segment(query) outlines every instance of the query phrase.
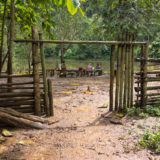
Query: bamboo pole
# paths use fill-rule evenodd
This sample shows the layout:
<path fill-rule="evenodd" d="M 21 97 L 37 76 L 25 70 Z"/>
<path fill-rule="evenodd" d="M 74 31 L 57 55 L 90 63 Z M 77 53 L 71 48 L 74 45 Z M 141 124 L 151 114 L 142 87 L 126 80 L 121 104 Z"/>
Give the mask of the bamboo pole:
<path fill-rule="evenodd" d="M 125 54 L 124 56 L 125 52 L 125 45 L 122 45 L 121 48 L 121 62 L 120 75 L 121 79 L 120 80 L 120 90 L 119 103 L 120 103 L 119 106 L 119 111 L 122 111 L 123 107 L 123 93 L 124 79 L 124 66 Z M 122 41 L 125 40 L 125 35 L 123 34 L 122 33 L 121 38 Z"/>
<path fill-rule="evenodd" d="M 55 40 L 29 40 L 17 39 L 15 40 L 14 41 L 14 42 L 19 43 L 37 43 L 35 42 L 39 43 L 41 42 L 46 43 L 61 44 L 104 44 L 113 45 L 117 45 L 122 44 L 120 45 L 128 44 L 143 45 L 147 44 L 149 42 L 138 42 L 134 41 L 136 42 L 124 41 L 75 41 L 77 40 L 73 41 L 69 41 Z"/>
<path fill-rule="evenodd" d="M 113 96 L 114 82 L 114 57 L 115 45 L 112 45 L 111 47 L 110 62 L 110 106 L 109 110 L 112 111 L 113 111 Z"/>
<path fill-rule="evenodd" d="M 131 47 L 131 45 L 128 45 L 128 54 L 127 52 L 128 56 L 128 89 L 127 94 L 128 92 L 127 101 L 127 107 L 129 107 L 130 109 L 131 105 L 131 71 L 132 67 L 131 69 L 132 65 L 131 67 L 132 63 L 132 58 L 131 60 L 132 56 L 131 50 L 132 52 Z M 130 33 L 128 33 L 129 39 L 129 41 L 131 41 L 131 37 Z"/>
<path fill-rule="evenodd" d="M 47 81 L 46 74 L 45 58 L 44 53 L 44 48 L 43 43 L 40 43 L 40 48 L 41 62 L 42 68 L 43 80 L 44 94 L 45 106 L 45 110 L 48 117 L 50 115 L 49 104 L 48 89 Z M 42 34 L 39 34 L 39 39 L 42 40 Z"/>
<path fill-rule="evenodd" d="M 134 51 L 135 47 L 133 44 L 131 47 L 131 106 L 129 107 L 133 107 L 134 92 Z M 135 41 L 135 34 L 132 34 L 132 41 Z"/>
<path fill-rule="evenodd" d="M 119 98 L 120 84 L 120 78 L 121 80 L 120 76 L 121 77 L 120 73 L 121 69 L 121 45 L 118 45 L 118 51 L 117 60 L 117 64 L 116 79 L 116 85 L 115 100 L 115 111 L 118 111 L 119 109 Z"/>
<path fill-rule="evenodd" d="M 48 92 L 49 100 L 50 112 L 50 116 L 54 116 L 54 112 L 53 103 L 53 97 L 52 86 L 52 82 L 49 78 L 48 80 Z"/>
<path fill-rule="evenodd" d="M 10 32 L 10 38 L 9 43 L 8 54 L 9 52 L 8 57 L 8 75 L 11 75 L 13 72 L 13 65 L 12 67 L 13 63 L 13 58 L 12 60 L 13 56 L 13 50 L 14 36 L 14 25 L 15 27 L 14 23 L 15 25 L 15 19 L 14 21 L 15 15 L 15 11 L 14 0 L 11 0 L 11 17 Z M 12 77 L 9 77 L 8 79 L 8 83 L 12 83 Z"/>
<path fill-rule="evenodd" d="M 41 115 L 41 108 L 40 99 L 41 101 L 40 93 L 39 78 L 41 77 L 39 77 L 38 62 L 39 64 L 38 59 L 38 44 L 36 43 L 32 43 L 32 53 L 33 59 L 32 57 L 33 61 L 33 76 L 34 86 L 34 90 L 35 106 L 35 114 L 39 116 Z M 32 26 L 32 38 L 35 40 L 39 39 L 38 38 L 38 32 L 36 27 L 34 26 Z"/>
<path fill-rule="evenodd" d="M 127 94 L 128 89 L 127 91 L 128 85 L 128 45 L 126 45 L 125 52 L 126 55 L 125 60 L 125 78 L 124 82 L 125 80 L 124 85 L 124 95 L 123 99 L 124 97 L 123 102 L 123 106 L 126 107 L 127 107 L 127 98 L 128 92 Z M 129 39 L 128 34 L 127 32 L 126 34 L 126 40 L 128 40 Z"/>
<path fill-rule="evenodd" d="M 142 97 L 141 102 L 141 106 L 143 109 L 146 105 L 147 97 L 147 89 L 146 91 L 147 87 L 147 81 L 146 83 L 147 74 L 147 64 L 148 54 L 149 44 L 146 44 L 144 48 L 143 58 L 147 61 L 144 61 L 142 68 L 143 69 L 142 80 L 142 92 L 141 90 Z"/>

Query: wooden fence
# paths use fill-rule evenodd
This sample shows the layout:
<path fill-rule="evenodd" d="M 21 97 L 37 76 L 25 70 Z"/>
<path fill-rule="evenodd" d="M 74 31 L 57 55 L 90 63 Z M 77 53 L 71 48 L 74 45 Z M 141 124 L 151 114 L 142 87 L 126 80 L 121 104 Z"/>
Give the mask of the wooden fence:
<path fill-rule="evenodd" d="M 124 33 L 126 34 L 121 34 L 119 38 L 119 41 L 70 41 L 50 40 L 42 40 L 42 38 L 39 39 L 39 40 L 34 37 L 31 37 L 34 39 L 30 40 L 24 40 L 18 39 L 13 42 L 20 43 L 25 43 L 40 44 L 41 52 L 43 49 L 43 44 L 45 43 L 60 44 L 82 44 L 103 45 L 109 45 L 111 46 L 110 71 L 110 111 L 120 111 L 125 107 L 132 107 L 133 103 L 133 99 L 134 95 L 133 96 L 134 82 L 134 48 L 137 46 L 148 46 L 148 42 L 136 42 L 135 40 L 135 36 L 128 33 Z M 115 67 L 115 55 L 117 55 L 117 67 Z M 114 78 L 114 73 L 116 69 L 116 78 Z M 114 81 L 116 81 L 115 88 L 114 85 Z M 39 103 L 36 104 L 39 105 Z"/>
<path fill-rule="evenodd" d="M 12 74 L 0 76 L 0 107 L 10 107 L 22 112 L 28 113 L 32 113 L 36 115 L 41 116 L 42 114 L 46 114 L 48 116 L 53 116 L 53 101 L 52 88 L 52 84 L 51 80 L 47 80 L 46 73 L 44 58 L 43 43 L 40 43 L 41 66 L 42 68 L 42 78 L 40 78 L 39 70 L 38 49 L 38 43 L 34 42 L 32 44 L 32 57 L 33 73 L 29 75 L 14 75 Z M 32 26 L 32 36 L 33 40 L 37 40 L 38 38 L 38 33 L 36 28 Z M 38 39 L 42 39 L 42 35 L 40 34 Z"/>
<path fill-rule="evenodd" d="M 148 62 L 154 63 L 157 62 L 159 63 L 160 61 L 159 59 L 149 59 L 146 53 L 145 52 L 145 56 L 143 53 L 143 55 L 141 54 L 141 58 L 136 60 L 140 62 L 141 69 L 139 73 L 138 71 L 136 74 L 136 82 L 134 82 L 138 85 L 135 88 L 136 93 L 137 91 L 137 99 L 136 101 L 138 106 L 142 106 L 143 107 L 147 105 L 155 105 L 160 103 L 160 91 L 159 93 L 160 87 L 160 71 L 158 70 L 149 70 L 148 67 Z M 144 50 L 144 48 L 141 48 L 141 52 L 142 54 L 142 50 Z"/>

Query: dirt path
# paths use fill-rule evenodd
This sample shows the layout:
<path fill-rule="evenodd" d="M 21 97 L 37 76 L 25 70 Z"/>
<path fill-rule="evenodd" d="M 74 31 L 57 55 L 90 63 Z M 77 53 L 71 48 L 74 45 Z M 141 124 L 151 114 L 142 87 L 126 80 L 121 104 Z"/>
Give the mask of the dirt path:
<path fill-rule="evenodd" d="M 4 143 L 0 145 L 0 160 L 19 160 L 23 159 L 27 160 L 159 160 L 160 157 L 149 151 L 136 147 L 137 140 L 146 127 L 150 127 L 154 123 L 159 123 L 160 118 L 149 118 L 146 120 L 141 119 L 137 120 L 122 118 L 123 125 L 110 123 L 110 119 L 115 116 L 108 113 L 108 108 L 104 108 L 102 104 L 108 103 L 109 95 L 109 80 L 104 77 L 95 77 L 97 78 L 63 79 L 53 79 L 53 83 L 55 112 L 55 117 L 49 118 L 50 122 L 54 122 L 49 129 L 40 131 L 34 130 L 21 130 L 23 129 L 12 130 L 14 136 L 10 138 Z M 83 93 L 89 88 L 92 93 L 87 94 Z M 25 142 L 25 144 L 19 144 L 19 142 Z M 65 93 L 67 90 L 68 94 Z"/>

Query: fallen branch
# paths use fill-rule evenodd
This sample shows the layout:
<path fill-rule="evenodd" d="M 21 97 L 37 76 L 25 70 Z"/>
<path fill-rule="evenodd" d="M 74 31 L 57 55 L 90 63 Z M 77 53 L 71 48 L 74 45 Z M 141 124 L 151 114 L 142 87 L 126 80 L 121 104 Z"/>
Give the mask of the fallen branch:
<path fill-rule="evenodd" d="M 10 108 L 0 108 L 0 122 L 1 122 L 5 124 L 7 124 L 14 127 L 23 128 L 27 128 L 44 129 L 48 127 L 43 123 L 48 123 L 48 121 L 40 117 L 38 117 L 36 116 L 23 114 L 14 110 Z"/>

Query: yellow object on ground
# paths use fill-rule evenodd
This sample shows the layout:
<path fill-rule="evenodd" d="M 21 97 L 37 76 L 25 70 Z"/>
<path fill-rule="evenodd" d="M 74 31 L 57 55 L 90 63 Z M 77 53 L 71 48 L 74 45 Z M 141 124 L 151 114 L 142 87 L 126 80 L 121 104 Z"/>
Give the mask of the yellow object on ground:
<path fill-rule="evenodd" d="M 63 94 L 72 94 L 72 91 L 62 91 Z"/>
<path fill-rule="evenodd" d="M 91 94 L 89 95 L 94 94 L 96 93 L 94 92 L 92 92 L 87 90 L 83 90 L 83 93 L 87 94 Z"/>
<path fill-rule="evenodd" d="M 14 135 L 12 133 L 5 129 L 2 130 L 2 135 L 5 137 L 12 137 Z"/>
<path fill-rule="evenodd" d="M 20 140 L 22 141 L 18 141 L 17 144 L 19 144 L 26 145 L 24 144 L 28 145 L 32 145 L 36 143 L 30 140 Z"/>

